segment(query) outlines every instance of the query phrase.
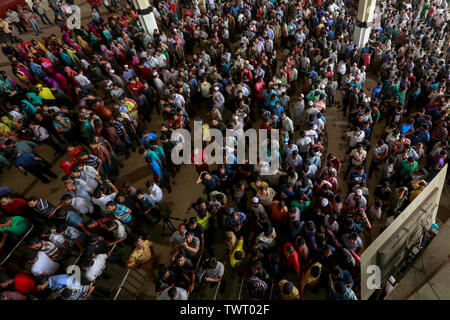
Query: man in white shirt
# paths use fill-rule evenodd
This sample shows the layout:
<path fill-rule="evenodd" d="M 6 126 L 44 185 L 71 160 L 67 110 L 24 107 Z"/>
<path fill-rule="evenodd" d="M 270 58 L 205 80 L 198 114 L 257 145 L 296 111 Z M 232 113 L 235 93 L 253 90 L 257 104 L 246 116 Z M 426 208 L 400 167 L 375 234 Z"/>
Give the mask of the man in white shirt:
<path fill-rule="evenodd" d="M 63 203 L 66 205 L 70 205 L 76 211 L 81 214 L 92 214 L 94 210 L 92 203 L 88 200 L 84 198 L 80 197 L 75 197 L 70 194 L 65 194 L 61 199 L 61 203 Z"/>
<path fill-rule="evenodd" d="M 73 78 L 80 84 L 80 85 L 84 93 L 86 94 L 92 91 L 92 87 L 91 82 L 87 77 L 83 75 L 83 71 L 80 71 L 78 75 Z"/>
<path fill-rule="evenodd" d="M 106 261 L 108 256 L 105 254 L 98 254 L 93 258 L 87 258 L 82 262 L 81 267 L 84 272 L 84 277 L 90 282 L 94 281 L 96 280 L 98 276 L 100 276 L 106 267 Z"/>
<path fill-rule="evenodd" d="M 311 143 L 313 142 L 311 138 L 306 136 L 306 134 L 302 129 L 300 132 L 300 136 L 296 143 L 298 147 L 299 152 L 303 154 L 306 154 L 308 151 Z"/>
<path fill-rule="evenodd" d="M 146 185 L 148 192 L 148 193 L 154 202 L 155 204 L 161 202 L 161 201 L 163 198 L 163 193 L 160 187 L 152 181 L 148 181 Z"/>
<path fill-rule="evenodd" d="M 157 296 L 156 300 L 187 300 L 188 298 L 188 294 L 186 290 L 180 287 L 169 287 L 165 289 Z"/>
<path fill-rule="evenodd" d="M 159 51 L 156 52 L 156 57 L 155 57 L 158 62 L 158 66 L 159 68 L 163 68 L 167 66 L 167 58 Z"/>
<path fill-rule="evenodd" d="M 63 153 L 64 151 L 53 139 L 45 128 L 35 123 L 30 123 L 29 127 L 32 131 L 34 136 L 36 139 L 41 144 L 46 144 L 53 148 L 56 153 Z"/>
<path fill-rule="evenodd" d="M 107 195 L 106 195 L 99 190 L 95 190 L 93 195 L 91 201 L 92 199 L 92 203 L 100 207 L 101 210 L 103 214 L 107 215 L 108 213 L 106 209 L 106 203 L 107 203 L 114 200 L 117 194 L 116 192 L 112 192 L 111 194 Z"/>
<path fill-rule="evenodd" d="M 19 15 L 16 11 L 9 9 L 8 9 L 6 13 L 6 14 L 11 20 L 20 32 L 25 32 L 29 31 L 27 29 L 20 19 Z"/>
<path fill-rule="evenodd" d="M 213 98 L 213 102 L 215 107 L 217 107 L 220 111 L 222 114 L 225 103 L 225 99 L 222 94 L 219 90 L 219 87 L 214 87 Z"/>
<path fill-rule="evenodd" d="M 275 229 L 271 226 L 267 226 L 266 230 L 265 230 L 256 238 L 263 248 L 270 249 L 268 248 L 273 248 L 276 244 L 275 237 L 276 239 L 276 233 Z"/>
<path fill-rule="evenodd" d="M 31 273 L 36 276 L 44 275 L 45 276 L 50 276 L 55 275 L 59 268 L 60 268 L 60 264 L 50 259 L 42 250 L 38 252 L 30 252 L 25 255 L 24 260 L 32 265 L 31 269 Z"/>
<path fill-rule="evenodd" d="M 358 127 L 353 131 L 345 133 L 344 137 L 349 141 L 349 145 L 350 149 L 351 149 L 355 148 L 358 143 L 362 143 L 364 141 L 365 135 L 364 131 L 360 130 L 360 128 Z"/>

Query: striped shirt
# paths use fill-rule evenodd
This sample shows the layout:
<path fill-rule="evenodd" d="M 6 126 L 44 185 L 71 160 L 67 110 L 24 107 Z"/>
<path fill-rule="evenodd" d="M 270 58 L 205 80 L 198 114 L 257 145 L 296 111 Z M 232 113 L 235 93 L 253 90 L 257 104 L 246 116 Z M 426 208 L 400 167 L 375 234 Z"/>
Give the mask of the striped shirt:
<path fill-rule="evenodd" d="M 37 212 L 47 218 L 50 213 L 50 212 L 56 207 L 47 200 L 43 198 L 39 198 L 38 202 L 35 207 L 35 209 Z"/>
<path fill-rule="evenodd" d="M 47 254 L 47 256 L 53 260 L 60 260 L 62 257 L 59 252 L 58 247 L 53 243 L 52 242 L 43 240 L 41 243 L 42 244 L 41 251 L 42 251 Z"/>
<path fill-rule="evenodd" d="M 120 204 L 116 204 L 116 210 L 111 213 L 121 222 L 127 223 L 127 222 L 131 221 L 132 217 L 130 213 L 128 213 L 126 212 L 130 209 L 129 208 L 125 206 Z"/>
<path fill-rule="evenodd" d="M 123 136 L 125 133 L 125 131 L 124 127 L 121 122 L 120 122 L 116 120 L 114 124 L 114 126 L 118 135 L 121 136 Z"/>
<path fill-rule="evenodd" d="M 69 297 L 65 298 L 61 295 L 59 296 L 64 300 L 80 300 L 84 298 L 87 294 L 89 289 L 89 286 L 88 285 L 84 285 L 79 289 L 71 289 L 71 294 Z M 64 288 L 59 291 L 60 293 L 61 294 L 62 292 L 65 288 Z"/>
<path fill-rule="evenodd" d="M 99 164 L 99 158 L 93 154 L 89 154 L 88 157 L 89 158 L 84 161 L 85 164 L 94 168 L 97 168 Z"/>

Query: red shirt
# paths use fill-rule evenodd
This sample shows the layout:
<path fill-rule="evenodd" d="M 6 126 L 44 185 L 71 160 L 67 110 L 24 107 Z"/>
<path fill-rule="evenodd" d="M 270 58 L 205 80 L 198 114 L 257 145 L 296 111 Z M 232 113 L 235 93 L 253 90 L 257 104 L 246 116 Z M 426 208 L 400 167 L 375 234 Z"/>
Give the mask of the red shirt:
<path fill-rule="evenodd" d="M 31 213 L 32 210 L 24 199 L 20 198 L 12 198 L 12 202 L 9 204 L 5 206 L 1 206 L 0 208 L 6 215 L 11 216 L 26 216 Z"/>
<path fill-rule="evenodd" d="M 287 257 L 287 262 L 288 266 L 292 268 L 297 272 L 301 269 L 300 268 L 298 257 L 298 254 L 296 250 L 294 249 L 294 252 Z M 283 251 L 286 252 L 286 249 L 291 246 L 293 248 L 294 248 L 293 245 L 291 243 L 287 242 L 288 243 L 285 243 L 283 247 Z"/>
<path fill-rule="evenodd" d="M 15 290 L 22 294 L 33 293 L 31 292 L 36 292 L 37 290 L 35 287 L 35 281 L 33 275 L 30 273 L 20 273 L 15 276 L 14 281 Z"/>
<path fill-rule="evenodd" d="M 68 153 L 71 158 L 78 162 L 82 162 L 82 160 L 81 159 L 77 157 L 77 154 L 82 151 L 85 152 L 86 152 L 82 146 L 75 146 L 73 151 L 69 151 Z"/>
<path fill-rule="evenodd" d="M 133 95 L 137 95 L 142 89 L 143 87 L 142 83 L 138 82 L 134 83 L 136 84 L 131 84 L 131 83 L 127 86 L 129 86 L 129 90 L 131 91 Z"/>
<path fill-rule="evenodd" d="M 76 164 L 76 161 L 69 161 L 65 160 L 60 163 L 60 167 L 66 175 L 71 175 L 70 169 Z"/>
<path fill-rule="evenodd" d="M 339 159 L 336 156 L 334 159 L 329 161 L 333 166 L 336 170 L 338 169 L 341 163 Z"/>

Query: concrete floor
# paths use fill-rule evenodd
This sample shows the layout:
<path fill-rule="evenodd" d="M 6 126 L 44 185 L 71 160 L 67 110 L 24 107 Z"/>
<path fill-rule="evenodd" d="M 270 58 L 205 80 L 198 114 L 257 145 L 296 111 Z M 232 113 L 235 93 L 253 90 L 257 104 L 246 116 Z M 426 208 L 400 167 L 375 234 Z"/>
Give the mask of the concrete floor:
<path fill-rule="evenodd" d="M 0 185 L 7 185 L 27 196 L 45 197 L 56 205 L 64 191 L 61 179 L 64 175 L 58 166 L 61 161 L 70 159 L 67 155 L 60 157 L 55 157 L 49 146 L 43 146 L 38 149 L 39 154 L 53 164 L 53 171 L 58 174 L 58 179 L 47 185 L 42 183 L 30 175 L 24 176 L 14 167 L 0 172 Z M 193 216 L 194 212 L 187 212 L 188 206 L 203 194 L 203 186 L 195 184 L 197 174 L 193 165 L 183 165 L 174 182 L 171 194 L 164 193 L 164 205 L 172 216 L 183 220 Z M 342 98 L 338 94 L 335 105 L 327 109 L 327 150 L 324 155 L 331 151 L 345 163 L 347 158 L 345 152 L 347 145 L 345 141 L 340 138 L 342 134 L 350 130 L 350 126 L 337 106 Z M 151 179 L 150 171 L 140 155 L 136 152 L 128 159 L 123 161 L 124 167 L 120 172 L 120 182 L 128 181 L 138 188 L 144 187 L 147 180 Z M 168 236 L 161 236 L 162 226 L 160 222 L 157 227 L 145 228 L 147 233 L 155 244 L 155 250 L 160 263 L 167 264 L 169 259 L 168 252 L 170 248 L 168 244 Z M 236 276 L 228 268 L 225 277 L 229 279 L 226 292 L 217 299 L 236 299 L 240 284 Z M 115 266 L 108 267 L 107 272 L 114 278 L 98 284 L 113 292 L 118 284 L 125 271 Z M 440 208 L 438 214 L 437 222 L 441 227 L 448 219 L 450 210 L 449 197 L 449 191 L 447 187 L 442 195 Z M 375 222 L 371 232 L 364 233 L 363 238 L 364 245 L 368 246 L 372 240 L 379 234 L 379 228 L 384 222 L 385 216 L 381 222 Z M 141 299 L 155 299 L 154 285 L 151 281 L 147 280 L 143 288 Z M 85 1 L 79 0 L 75 2 L 82 8 L 82 24 L 86 24 L 90 19 L 90 10 Z M 146 128 L 159 135 L 159 129 L 163 121 L 161 117 L 153 115 L 152 121 Z M 372 146 L 376 142 L 384 127 L 384 120 L 381 124 L 377 124 L 372 135 Z M 0 59 L 0 69 L 10 73 L 10 67 L 6 58 L 1 54 Z M 371 92 L 376 83 L 376 79 L 369 75 L 365 88 L 367 93 Z M 60 34 L 56 26 L 43 26 L 44 36 L 53 33 Z M 374 178 L 369 181 L 368 188 L 373 191 L 378 182 L 379 173 L 375 173 Z M 125 260 L 132 248 L 126 247 L 116 250 Z M 198 299 L 211 299 L 213 293 L 208 290 L 199 295 Z M 23 35 L 23 39 L 28 40 L 35 38 L 34 33 L 29 32 Z M 421 295 L 435 299 L 434 293 L 423 290 Z M 218 253 L 224 249 L 219 243 L 216 248 Z M 373 195 L 367 200 L 370 204 L 373 200 Z M 340 177 L 339 181 L 341 186 L 345 185 Z M 49 12 L 49 18 L 53 20 L 53 14 Z M 101 11 L 103 15 L 106 11 L 103 7 Z M 369 164 L 372 152 L 370 152 L 368 162 Z M 295 102 L 295 95 L 290 98 Z M 301 93 L 297 88 L 296 94 Z M 294 138 L 298 138 L 298 132 Z M 176 227 L 179 223 L 174 223 Z"/>

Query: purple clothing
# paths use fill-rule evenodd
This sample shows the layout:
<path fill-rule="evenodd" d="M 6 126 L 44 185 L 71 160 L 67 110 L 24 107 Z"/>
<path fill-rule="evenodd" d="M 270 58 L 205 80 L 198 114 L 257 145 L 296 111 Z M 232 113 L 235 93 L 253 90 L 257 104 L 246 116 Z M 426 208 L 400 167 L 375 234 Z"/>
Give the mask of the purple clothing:
<path fill-rule="evenodd" d="M 50 87 L 54 88 L 58 88 L 61 89 L 61 86 L 58 84 L 59 83 L 50 77 L 46 76 L 45 78 L 44 76 L 44 80 L 48 83 Z"/>

